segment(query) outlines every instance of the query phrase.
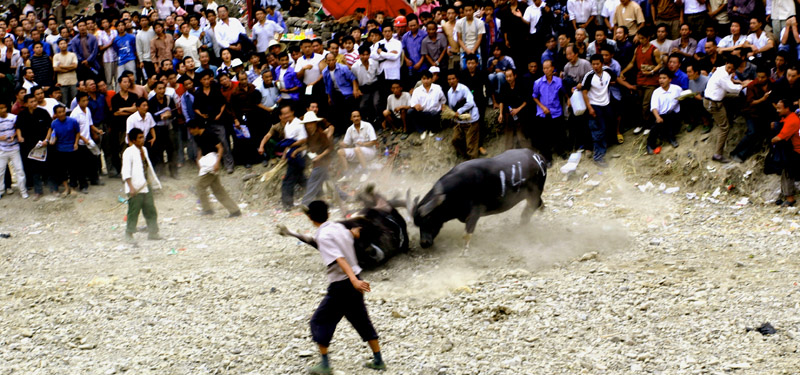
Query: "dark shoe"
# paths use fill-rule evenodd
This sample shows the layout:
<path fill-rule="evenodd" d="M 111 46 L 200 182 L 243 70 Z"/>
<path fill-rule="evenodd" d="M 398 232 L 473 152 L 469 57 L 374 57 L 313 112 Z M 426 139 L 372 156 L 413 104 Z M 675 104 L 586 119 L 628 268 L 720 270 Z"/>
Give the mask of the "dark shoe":
<path fill-rule="evenodd" d="M 738 156 L 733 156 L 732 159 L 733 162 L 741 164 L 742 162 L 743 164 L 743 160 Z"/>
<path fill-rule="evenodd" d="M 321 363 L 309 369 L 309 374 L 316 375 L 329 375 L 333 374 L 332 368 L 329 366 L 323 366 Z"/>
<path fill-rule="evenodd" d="M 773 203 L 776 205 L 781 206 L 784 202 L 784 200 L 779 198 L 780 199 L 778 199 Z"/>
<path fill-rule="evenodd" d="M 148 235 L 148 240 L 161 240 L 164 238 L 159 235 L 159 234 L 156 234 L 152 235 Z"/>
<path fill-rule="evenodd" d="M 87 194 L 89 193 L 88 188 L 84 187 L 85 188 L 81 188 L 80 191 L 83 194 Z"/>
<path fill-rule="evenodd" d="M 205 210 L 200 213 L 201 216 L 209 216 L 214 214 L 214 211 L 212 210 Z"/>
<path fill-rule="evenodd" d="M 677 148 L 679 147 L 679 143 L 677 141 L 673 140 L 669 142 L 672 146 L 673 148 Z"/>
<path fill-rule="evenodd" d="M 228 216 L 228 218 L 232 218 L 239 217 L 242 215 L 241 211 L 235 211 L 237 212 L 230 213 Z"/>
<path fill-rule="evenodd" d="M 95 186 L 104 186 L 105 184 L 105 182 L 100 180 L 96 180 L 98 181 L 94 181 L 90 182 L 90 185 Z"/>
<path fill-rule="evenodd" d="M 381 371 L 386 369 L 386 365 L 385 362 L 377 363 L 376 364 L 374 360 L 370 360 L 364 364 L 364 367 L 367 368 Z"/>
<path fill-rule="evenodd" d="M 228 174 L 232 174 L 234 171 L 234 169 L 233 168 L 229 168 L 226 170 Z"/>
<path fill-rule="evenodd" d="M 654 155 L 654 149 L 648 146 L 647 145 L 646 150 L 648 155 Z"/>
<path fill-rule="evenodd" d="M 783 207 L 791 207 L 795 205 L 796 201 L 790 201 L 786 200 L 780 205 Z"/>
<path fill-rule="evenodd" d="M 731 162 L 731 160 L 724 156 L 720 155 L 714 155 L 713 157 L 712 155 L 712 160 L 723 164 L 726 164 Z"/>
<path fill-rule="evenodd" d="M 711 126 L 704 126 L 702 130 L 702 134 L 707 134 L 711 132 L 712 128 Z"/>
<path fill-rule="evenodd" d="M 691 124 L 688 124 L 686 128 L 686 132 L 692 132 L 695 128 L 695 126 Z"/>

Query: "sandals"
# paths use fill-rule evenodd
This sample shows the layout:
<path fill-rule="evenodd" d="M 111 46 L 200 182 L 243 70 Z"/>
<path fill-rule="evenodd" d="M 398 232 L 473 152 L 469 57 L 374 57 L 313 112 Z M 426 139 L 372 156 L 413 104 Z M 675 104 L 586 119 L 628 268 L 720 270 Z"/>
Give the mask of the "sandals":
<path fill-rule="evenodd" d="M 618 144 L 623 144 L 624 142 L 624 136 L 622 134 L 618 133 L 617 136 L 617 140 Z"/>

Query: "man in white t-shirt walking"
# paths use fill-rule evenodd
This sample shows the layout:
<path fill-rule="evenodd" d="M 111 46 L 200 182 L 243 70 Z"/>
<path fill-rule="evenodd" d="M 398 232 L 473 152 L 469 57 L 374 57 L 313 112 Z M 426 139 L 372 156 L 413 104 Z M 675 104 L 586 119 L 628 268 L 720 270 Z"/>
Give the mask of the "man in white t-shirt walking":
<path fill-rule="evenodd" d="M 612 71 L 603 69 L 603 57 L 599 54 L 595 54 L 590 57 L 592 67 L 592 71 L 586 74 L 582 82 L 582 92 L 589 116 L 589 127 L 594 145 L 593 157 L 595 162 L 598 166 L 607 167 L 604 157 L 606 150 L 606 132 L 607 126 L 613 123 L 612 120 L 616 117 L 612 110 L 610 103 L 609 85 L 616 82 L 616 76 Z"/>
<path fill-rule="evenodd" d="M 6 188 L 11 188 L 6 186 L 3 177 L 9 164 L 14 168 L 14 174 L 17 180 L 17 185 L 21 195 L 24 199 L 28 198 L 25 173 L 24 173 L 19 144 L 18 141 L 24 141 L 19 130 L 15 127 L 16 115 L 9 113 L 10 105 L 4 101 L 0 101 L 0 198 L 2 198 L 2 194 L 6 192 Z"/>

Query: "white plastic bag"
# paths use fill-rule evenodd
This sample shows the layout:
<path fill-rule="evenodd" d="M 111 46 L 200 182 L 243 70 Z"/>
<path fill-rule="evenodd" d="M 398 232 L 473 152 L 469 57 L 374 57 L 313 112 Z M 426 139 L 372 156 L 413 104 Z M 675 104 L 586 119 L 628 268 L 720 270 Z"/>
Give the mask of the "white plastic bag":
<path fill-rule="evenodd" d="M 198 162 L 199 172 L 198 176 L 202 176 L 211 173 L 215 173 L 214 168 L 216 164 L 217 160 L 217 152 L 212 152 L 200 158 Z"/>
<path fill-rule="evenodd" d="M 582 153 L 580 152 L 576 152 L 571 154 L 566 164 L 560 168 L 561 174 L 569 174 L 575 172 L 579 163 L 581 159 Z"/>
<path fill-rule="evenodd" d="M 575 90 L 572 94 L 570 100 L 573 111 L 573 113 L 577 116 L 583 115 L 587 109 L 584 100 L 581 90 Z"/>

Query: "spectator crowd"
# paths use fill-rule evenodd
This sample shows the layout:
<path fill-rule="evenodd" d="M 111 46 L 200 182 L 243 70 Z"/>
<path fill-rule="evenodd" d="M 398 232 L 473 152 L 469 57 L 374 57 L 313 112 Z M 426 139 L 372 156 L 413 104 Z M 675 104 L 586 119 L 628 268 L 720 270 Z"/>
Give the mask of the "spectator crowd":
<path fill-rule="evenodd" d="M 0 19 L 0 173 L 5 174 L 0 195 L 9 192 L 11 169 L 23 199 L 31 188 L 38 200 L 46 189 L 55 194 L 88 193 L 91 185 L 103 184 L 102 175 L 120 178 L 133 162 L 150 185 L 166 175 L 176 179 L 180 168 L 197 163 L 210 152 L 216 155 L 208 170 L 232 173 L 238 164 L 246 168 L 284 158 L 287 166 L 281 202 L 291 208 L 296 184 L 306 188 L 303 203 L 313 201 L 327 179 L 352 169 L 365 169 L 380 153 L 378 135 L 403 139 L 416 132 L 422 139 L 451 127 L 453 149 L 465 160 L 482 156 L 486 137 L 500 135 L 506 148 L 530 147 L 539 151 L 548 163 L 582 149 L 601 167 L 607 166 L 606 151 L 632 137 L 645 136 L 647 154 L 657 154 L 665 147 L 678 148 L 681 132 L 714 132 L 710 159 L 720 163 L 741 162 L 769 147 L 780 153 L 783 192 L 779 204 L 793 206 L 795 170 L 800 161 L 798 57 L 800 46 L 795 0 L 538 0 L 450 1 L 412 0 L 409 11 L 396 16 L 361 9 L 332 22 L 338 31 L 325 38 L 282 41 L 294 17 L 327 17 L 306 0 L 257 0 L 240 21 L 226 5 L 195 0 L 104 1 L 81 13 L 67 0 L 52 4 L 29 0 L 22 9 L 10 4 Z M 204 213 L 210 211 L 205 188 L 222 193 L 218 178 L 200 177 L 198 184 Z M 746 121 L 746 134 L 731 151 L 727 146 L 731 126 L 739 116 Z M 128 135 L 144 136 L 143 147 Z M 125 154 L 131 146 L 148 152 Z M 225 200 L 232 216 L 239 211 Z M 499 123 L 500 134 L 488 125 Z M 305 177 L 308 162 L 313 172 Z"/>

